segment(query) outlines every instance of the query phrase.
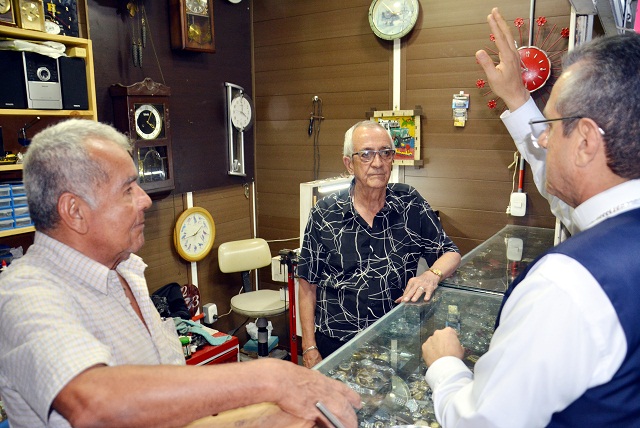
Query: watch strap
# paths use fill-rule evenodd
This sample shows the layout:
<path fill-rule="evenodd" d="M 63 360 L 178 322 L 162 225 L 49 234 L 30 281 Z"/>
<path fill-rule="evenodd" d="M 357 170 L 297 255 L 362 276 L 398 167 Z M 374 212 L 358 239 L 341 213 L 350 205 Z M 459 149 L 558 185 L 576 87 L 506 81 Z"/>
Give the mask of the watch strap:
<path fill-rule="evenodd" d="M 434 268 L 429 268 L 428 271 L 433 273 L 439 277 L 439 279 L 442 279 L 442 271 L 440 269 Z"/>

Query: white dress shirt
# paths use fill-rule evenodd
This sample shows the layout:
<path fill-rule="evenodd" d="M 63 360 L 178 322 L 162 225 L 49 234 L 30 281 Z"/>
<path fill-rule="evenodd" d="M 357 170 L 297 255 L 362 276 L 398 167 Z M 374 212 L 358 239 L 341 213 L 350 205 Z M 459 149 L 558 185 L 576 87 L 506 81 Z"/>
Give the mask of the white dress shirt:
<path fill-rule="evenodd" d="M 426 379 L 432 388 L 436 415 L 443 427 L 543 427 L 549 423 L 553 413 L 564 409 L 590 388 L 608 382 L 620 367 L 627 350 L 626 339 L 614 308 L 602 289 L 590 273 L 575 260 L 560 254 L 551 254 L 543 257 L 529 272 L 527 276 L 513 291 L 502 311 L 499 328 L 495 331 L 488 352 L 479 359 L 472 374 L 460 359 L 446 356 L 433 363 L 426 372 Z M 552 210 L 575 231 L 584 230 L 594 226 L 604 219 L 638 207 L 640 203 L 640 180 L 631 180 L 601 193 L 586 201 L 574 210 L 555 197 L 550 197 Z M 536 149 L 527 140 L 529 118 L 537 116 L 535 104 L 531 101 L 503 119 L 533 170 L 536 183 L 545 197 L 549 195 L 544 192 L 544 149 Z M 522 115 L 524 107 L 530 116 Z"/>

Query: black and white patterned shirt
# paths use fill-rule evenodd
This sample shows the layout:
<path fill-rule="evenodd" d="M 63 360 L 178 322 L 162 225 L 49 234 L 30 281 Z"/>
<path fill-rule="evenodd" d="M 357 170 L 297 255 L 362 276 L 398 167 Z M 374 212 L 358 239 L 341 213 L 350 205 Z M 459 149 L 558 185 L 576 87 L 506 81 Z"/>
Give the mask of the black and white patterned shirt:
<path fill-rule="evenodd" d="M 372 227 L 356 212 L 350 196 L 350 188 L 323 198 L 312 208 L 306 228 L 297 270 L 298 276 L 317 286 L 315 320 L 317 330 L 330 337 L 347 341 L 360 331 L 366 328 L 393 308 L 397 298 L 401 297 L 409 279 L 415 276 L 420 257 L 424 258 L 430 266 L 446 252 L 459 252 L 458 248 L 445 233 L 437 216 L 423 197 L 412 186 L 397 183 L 388 185 L 385 205 L 375 216 Z"/>

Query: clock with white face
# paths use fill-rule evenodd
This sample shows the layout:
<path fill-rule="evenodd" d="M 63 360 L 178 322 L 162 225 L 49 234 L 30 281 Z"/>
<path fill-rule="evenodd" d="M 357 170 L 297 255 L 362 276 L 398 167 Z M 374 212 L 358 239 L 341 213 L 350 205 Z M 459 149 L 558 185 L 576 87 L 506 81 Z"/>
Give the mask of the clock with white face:
<path fill-rule="evenodd" d="M 409 33 L 415 25 L 417 21 L 419 9 L 419 4 L 418 0 L 373 0 L 369 9 L 369 23 L 374 33 L 379 37 L 386 40 L 391 40 L 400 38 Z"/>
<path fill-rule="evenodd" d="M 230 113 L 231 121 L 234 127 L 241 131 L 245 130 L 252 122 L 253 116 L 253 109 L 250 102 L 243 92 L 232 99 L 230 106 Z"/>
<path fill-rule="evenodd" d="M 182 258 L 188 261 L 193 262 L 199 261 L 206 257 L 212 249 L 215 237 L 215 225 L 212 216 L 206 209 L 199 207 L 194 207 L 186 210 L 181 214 L 176 223 L 174 231 L 174 244 L 177 251 Z"/>

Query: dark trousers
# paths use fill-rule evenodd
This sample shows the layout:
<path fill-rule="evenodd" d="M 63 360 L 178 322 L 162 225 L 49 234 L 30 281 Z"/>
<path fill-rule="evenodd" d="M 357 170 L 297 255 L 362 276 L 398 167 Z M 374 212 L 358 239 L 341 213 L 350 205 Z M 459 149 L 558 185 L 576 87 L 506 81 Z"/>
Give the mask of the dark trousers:
<path fill-rule="evenodd" d="M 319 332 L 315 332 L 316 345 L 323 359 L 327 357 L 334 352 L 339 348 L 346 343 L 341 341 L 338 339 L 329 337 Z"/>

